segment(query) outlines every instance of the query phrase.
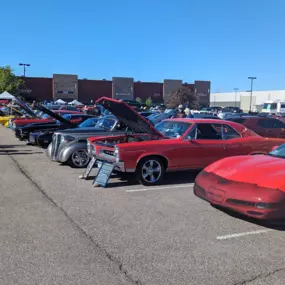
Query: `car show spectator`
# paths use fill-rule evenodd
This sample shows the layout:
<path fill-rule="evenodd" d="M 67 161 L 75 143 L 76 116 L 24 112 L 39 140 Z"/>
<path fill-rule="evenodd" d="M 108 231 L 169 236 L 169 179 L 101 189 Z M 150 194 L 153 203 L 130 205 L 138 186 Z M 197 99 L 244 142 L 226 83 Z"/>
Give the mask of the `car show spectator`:
<path fill-rule="evenodd" d="M 184 112 L 186 116 L 186 118 L 194 118 L 193 111 L 188 108 L 187 107 L 184 111 Z"/>

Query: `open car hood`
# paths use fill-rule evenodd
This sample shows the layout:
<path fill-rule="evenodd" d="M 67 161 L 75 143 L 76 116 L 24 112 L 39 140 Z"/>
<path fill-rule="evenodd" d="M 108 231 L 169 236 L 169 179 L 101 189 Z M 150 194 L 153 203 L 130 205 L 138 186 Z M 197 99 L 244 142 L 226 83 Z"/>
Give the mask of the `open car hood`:
<path fill-rule="evenodd" d="M 118 100 L 106 97 L 102 97 L 96 101 L 97 104 L 101 104 L 103 107 L 109 111 L 132 130 L 135 133 L 146 133 L 157 136 L 162 137 L 164 136 L 152 126 L 147 120 L 126 103 L 120 100 Z"/>
<path fill-rule="evenodd" d="M 34 111 L 30 108 L 22 101 L 16 97 L 15 96 L 15 100 L 18 105 L 23 109 L 27 112 L 26 113 L 30 115 L 31 117 L 36 118 L 38 117 Z"/>
<path fill-rule="evenodd" d="M 37 103 L 36 106 L 37 109 L 45 113 L 59 121 L 64 124 L 71 125 L 76 125 L 72 123 L 61 116 L 59 115 L 54 112 L 53 112 L 49 109 L 40 104 Z"/>
<path fill-rule="evenodd" d="M 6 107 L 11 110 L 22 116 L 23 116 L 23 113 L 19 110 L 18 110 L 15 108 L 11 106 L 9 106 L 7 105 Z M 4 116 L 13 116 L 15 115 L 11 115 L 7 114 Z"/>

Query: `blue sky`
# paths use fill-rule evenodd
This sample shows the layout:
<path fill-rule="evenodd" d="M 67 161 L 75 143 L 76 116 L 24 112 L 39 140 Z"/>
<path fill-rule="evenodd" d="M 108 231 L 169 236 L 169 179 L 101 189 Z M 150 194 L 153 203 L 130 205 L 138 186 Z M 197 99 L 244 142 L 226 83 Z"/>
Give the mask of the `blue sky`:
<path fill-rule="evenodd" d="M 110 79 L 114 76 L 134 77 L 135 80 L 155 82 L 165 79 L 181 79 L 186 82 L 197 80 L 212 80 L 212 92 L 227 92 L 238 86 L 242 90 L 247 90 L 251 87 L 247 76 L 256 76 L 254 90 L 285 89 L 285 0 L 279 0 L 119 0 L 84 0 L 80 1 L 52 0 L 47 1 L 29 0 L 1 1 L 1 22 L 6 26 L 2 31 L 0 53 L 0 65 L 11 65 L 17 74 L 22 74 L 22 68 L 18 67 L 19 62 L 30 63 L 31 67 L 27 70 L 27 76 L 44 77 L 51 77 L 53 73 L 78 74 L 79 78 L 98 79 Z"/>

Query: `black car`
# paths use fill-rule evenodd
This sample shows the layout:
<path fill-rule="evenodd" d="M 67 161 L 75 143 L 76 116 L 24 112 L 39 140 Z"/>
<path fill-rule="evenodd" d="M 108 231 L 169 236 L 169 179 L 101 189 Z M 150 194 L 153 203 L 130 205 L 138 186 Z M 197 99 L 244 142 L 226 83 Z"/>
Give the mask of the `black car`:
<path fill-rule="evenodd" d="M 39 131 L 31 133 L 30 132 L 29 138 L 28 140 L 30 144 L 36 145 L 43 148 L 47 148 L 47 146 L 51 143 L 53 134 L 57 131 L 68 129 L 70 130 L 70 128 L 64 128 L 66 129 L 60 128 L 62 129 L 51 129 L 44 131 Z M 75 128 L 72 128 L 80 132 L 86 130 L 84 131 L 90 130 L 90 132 L 94 131 L 94 127 L 95 127 L 99 119 L 100 118 L 93 117 L 89 118 L 80 124 Z"/>
<path fill-rule="evenodd" d="M 61 129 L 77 127 L 82 121 L 84 121 L 92 116 L 84 114 L 69 114 L 67 113 L 62 116 L 40 105 L 37 105 L 38 110 L 39 109 L 48 115 L 56 119 L 58 121 L 50 122 L 33 123 L 26 125 L 17 127 L 15 130 L 15 136 L 21 140 L 27 140 L 29 137 L 29 133 L 41 130 L 55 129 L 53 130 Z"/>

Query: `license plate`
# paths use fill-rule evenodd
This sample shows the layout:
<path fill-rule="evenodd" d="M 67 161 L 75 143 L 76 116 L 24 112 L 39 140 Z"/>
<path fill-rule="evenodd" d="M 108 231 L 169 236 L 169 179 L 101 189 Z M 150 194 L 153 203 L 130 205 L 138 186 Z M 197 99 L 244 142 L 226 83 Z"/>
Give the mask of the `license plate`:
<path fill-rule="evenodd" d="M 35 138 L 32 136 L 30 136 L 29 139 L 30 142 L 33 143 L 35 142 Z"/>

